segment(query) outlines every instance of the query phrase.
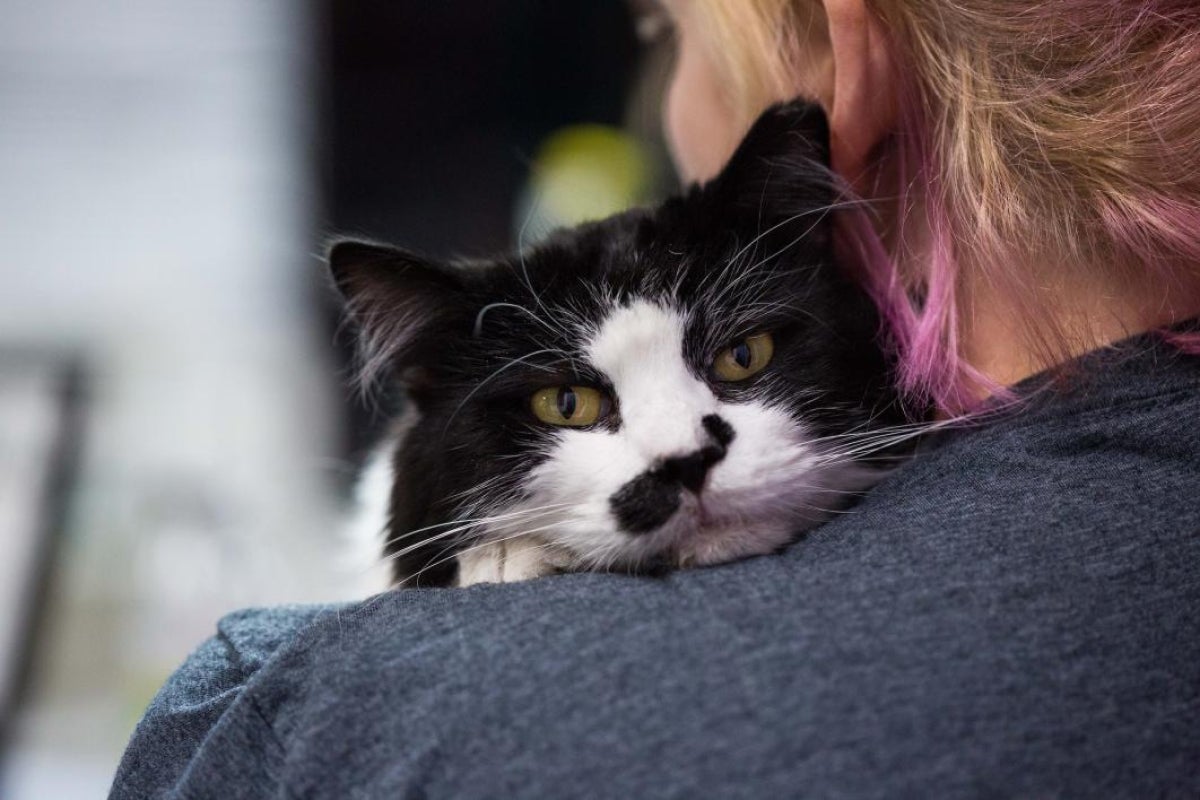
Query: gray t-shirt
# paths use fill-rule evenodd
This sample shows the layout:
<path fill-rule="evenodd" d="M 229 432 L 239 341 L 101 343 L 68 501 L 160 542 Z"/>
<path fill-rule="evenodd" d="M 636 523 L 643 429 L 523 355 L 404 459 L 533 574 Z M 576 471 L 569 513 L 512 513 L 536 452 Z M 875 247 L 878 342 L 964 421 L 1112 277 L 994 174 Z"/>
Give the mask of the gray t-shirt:
<path fill-rule="evenodd" d="M 940 436 L 860 503 L 779 555 L 654 578 L 570 574 L 522 584 L 392 592 L 353 606 L 246 611 L 228 617 L 164 687 L 134 734 L 111 797 L 481 798 L 486 797 L 1200 797 L 1200 359 L 1177 354 L 1148 335 L 1082 361 L 1069 388 L 1037 393 L 1022 412 Z"/>

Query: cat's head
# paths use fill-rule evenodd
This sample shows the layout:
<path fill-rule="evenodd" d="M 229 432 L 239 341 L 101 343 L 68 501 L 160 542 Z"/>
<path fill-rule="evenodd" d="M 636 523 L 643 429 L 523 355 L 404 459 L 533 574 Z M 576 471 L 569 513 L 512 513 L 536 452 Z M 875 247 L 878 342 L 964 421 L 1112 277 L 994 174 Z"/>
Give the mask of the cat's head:
<path fill-rule="evenodd" d="M 870 481 L 872 472 L 853 456 L 855 436 L 901 420 L 886 359 L 876 341 L 880 324 L 872 304 L 834 262 L 831 236 L 836 193 L 827 166 L 828 133 L 824 115 L 814 106 L 795 103 L 772 108 L 756 123 L 719 177 L 665 203 L 561 232 L 524 253 L 479 264 L 437 264 L 391 247 L 358 242 L 338 242 L 329 254 L 333 275 L 363 336 L 366 371 L 398 375 L 417 413 L 397 453 L 389 545 L 399 579 L 419 574 L 421 584 L 443 583 L 453 578 L 453 553 L 487 539 L 533 534 L 584 568 L 636 569 L 650 565 L 708 564 L 777 549 Z"/>

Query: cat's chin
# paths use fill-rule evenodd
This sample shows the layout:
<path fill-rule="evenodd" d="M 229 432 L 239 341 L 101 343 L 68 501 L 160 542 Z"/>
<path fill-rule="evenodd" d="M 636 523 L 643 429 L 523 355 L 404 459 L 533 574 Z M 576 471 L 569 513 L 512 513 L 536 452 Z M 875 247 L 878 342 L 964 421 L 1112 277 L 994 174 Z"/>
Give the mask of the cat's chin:
<path fill-rule="evenodd" d="M 775 552 L 792 541 L 799 530 L 811 526 L 812 520 L 806 524 L 792 516 L 759 516 L 730 513 L 696 499 L 689 499 L 667 525 L 654 535 L 655 542 L 663 549 L 658 559 L 679 568 L 708 566 Z"/>

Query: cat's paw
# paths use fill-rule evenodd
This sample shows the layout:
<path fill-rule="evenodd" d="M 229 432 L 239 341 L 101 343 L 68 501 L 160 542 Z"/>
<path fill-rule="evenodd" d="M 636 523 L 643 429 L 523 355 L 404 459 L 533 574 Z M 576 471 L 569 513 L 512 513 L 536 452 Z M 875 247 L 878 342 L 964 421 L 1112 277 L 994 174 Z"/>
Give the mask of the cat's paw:
<path fill-rule="evenodd" d="M 463 587 L 481 583 L 502 583 L 522 581 L 570 570 L 570 564 L 565 554 L 532 537 L 518 537 L 471 547 L 458 555 L 458 575 L 456 586 Z"/>

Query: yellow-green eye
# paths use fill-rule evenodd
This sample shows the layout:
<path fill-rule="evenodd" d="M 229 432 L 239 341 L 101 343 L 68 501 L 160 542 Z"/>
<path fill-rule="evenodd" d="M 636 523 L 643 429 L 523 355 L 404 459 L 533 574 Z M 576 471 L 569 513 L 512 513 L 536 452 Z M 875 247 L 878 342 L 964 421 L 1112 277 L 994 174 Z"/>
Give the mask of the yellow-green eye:
<path fill-rule="evenodd" d="M 536 392 L 531 398 L 531 408 L 535 416 L 543 422 L 557 426 L 581 427 L 594 424 L 608 413 L 610 402 L 606 395 L 593 388 L 582 386 L 558 386 L 544 388 Z"/>
<path fill-rule="evenodd" d="M 715 377 L 720 381 L 733 382 L 745 380 L 756 374 L 766 367 L 773 355 L 773 339 L 769 333 L 765 332 L 750 336 L 717 354 L 712 366 Z"/>

